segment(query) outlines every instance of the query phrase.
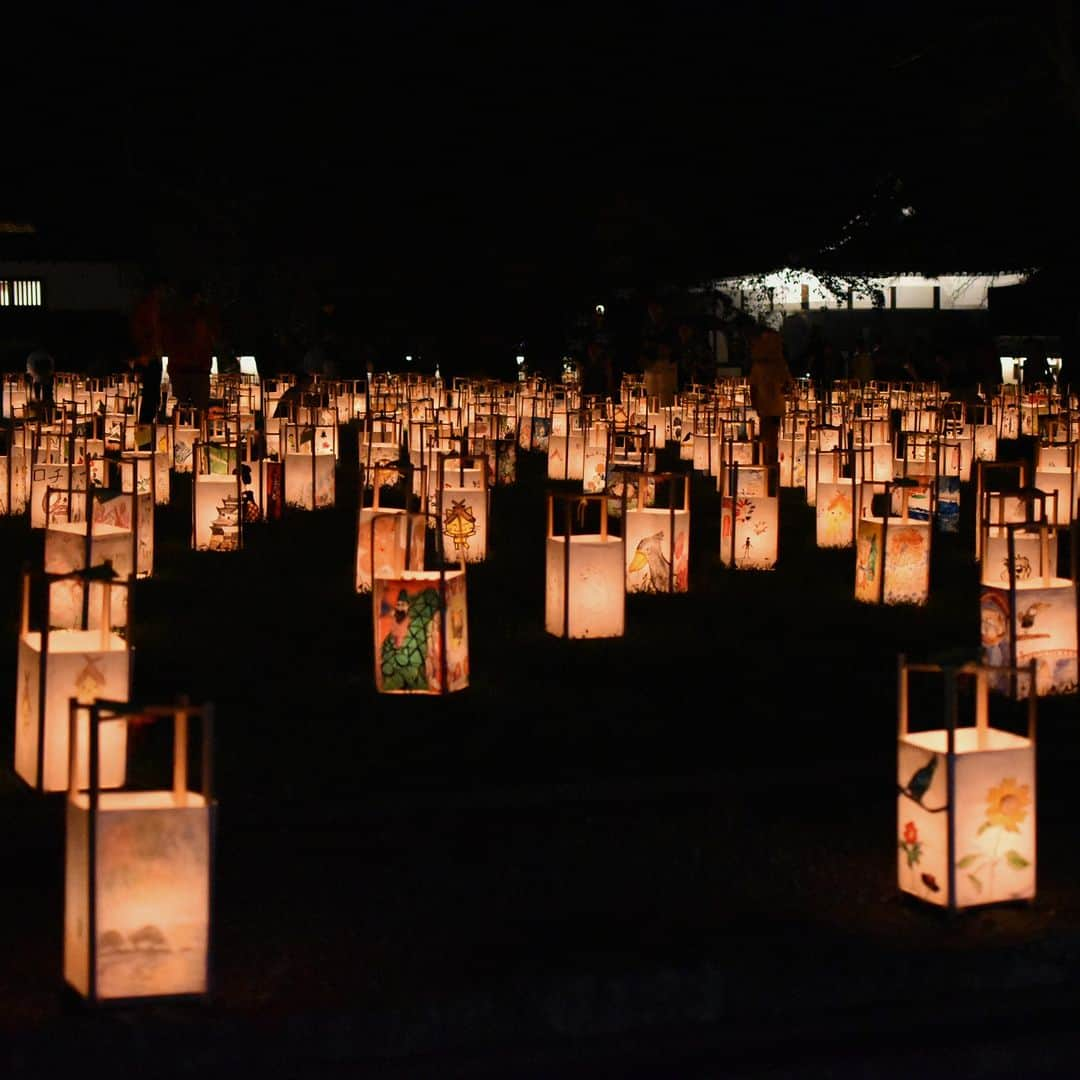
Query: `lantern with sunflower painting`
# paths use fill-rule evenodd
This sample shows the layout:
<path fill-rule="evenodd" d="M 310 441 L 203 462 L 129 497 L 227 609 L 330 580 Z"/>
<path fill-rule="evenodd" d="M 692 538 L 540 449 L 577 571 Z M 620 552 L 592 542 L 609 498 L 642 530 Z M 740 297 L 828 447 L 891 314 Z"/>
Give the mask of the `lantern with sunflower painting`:
<path fill-rule="evenodd" d="M 913 664 L 899 657 L 897 804 L 898 883 L 900 890 L 949 909 L 1034 897 L 1036 885 L 1035 745 L 1034 741 L 1036 697 L 1028 699 L 1023 736 L 991 723 L 989 679 L 1002 674 L 1031 676 L 1031 670 L 994 668 L 974 663 L 959 665 Z M 943 675 L 947 727 L 913 732 L 909 722 L 910 676 L 913 672 Z M 960 725 L 961 702 L 971 702 L 973 723 Z M 972 683 L 973 694 L 961 696 L 961 685 Z M 999 709 L 1015 706 L 995 698 Z M 940 716 L 940 705 L 933 706 L 932 715 Z"/>

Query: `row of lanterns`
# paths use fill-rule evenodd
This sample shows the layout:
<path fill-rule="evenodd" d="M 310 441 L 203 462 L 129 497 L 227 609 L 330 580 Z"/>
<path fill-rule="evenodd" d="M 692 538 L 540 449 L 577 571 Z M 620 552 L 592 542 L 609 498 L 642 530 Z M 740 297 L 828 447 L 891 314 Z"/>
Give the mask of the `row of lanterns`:
<path fill-rule="evenodd" d="M 16 712 L 16 770 L 32 787 L 68 791 L 64 977 L 84 995 L 96 999 L 207 991 L 213 809 L 209 759 L 211 707 L 139 709 L 127 704 L 131 679 L 132 582 L 153 571 L 153 507 L 169 499 L 170 470 L 193 472 L 193 547 L 221 551 L 238 549 L 248 503 L 258 517 L 279 515 L 281 503 L 313 509 L 333 504 L 340 421 L 361 420 L 359 450 L 363 492 L 357 534 L 356 589 L 372 593 L 376 687 L 382 692 L 446 693 L 469 685 L 465 564 L 486 557 L 492 487 L 514 482 L 517 449 L 545 451 L 550 480 L 581 481 L 581 494 L 548 493 L 545 626 L 558 637 L 621 636 L 627 592 L 686 592 L 690 535 L 690 475 L 656 472 L 656 449 L 671 440 L 691 467 L 716 478 L 721 497 L 721 561 L 737 569 L 775 566 L 780 487 L 803 487 L 815 513 L 819 545 L 855 547 L 858 599 L 923 604 L 928 593 L 930 533 L 947 491 L 977 468 L 979 546 L 983 561 L 983 664 L 943 670 L 948 695 L 964 677 L 976 680 L 975 727 L 914 734 L 908 730 L 906 680 L 917 667 L 902 661 L 899 761 L 901 889 L 953 907 L 1034 893 L 1033 721 L 1038 694 L 1076 690 L 1075 586 L 1056 576 L 1049 530 L 1071 525 L 1077 493 L 1076 412 L 1058 401 L 1030 401 L 1003 388 L 977 422 L 931 387 L 844 387 L 820 400 L 811 383 L 797 384 L 781 430 L 779 466 L 764 465 L 746 387 L 735 381 L 660 408 L 629 380 L 618 402 L 588 402 L 572 388 L 549 389 L 541 380 L 456 386 L 387 379 L 326 387 L 320 406 L 294 405 L 256 436 L 255 413 L 282 400 L 288 380 L 240 380 L 213 419 L 172 410 L 171 422 L 141 430 L 130 422 L 134 387 L 71 389 L 60 396 L 59 422 L 9 424 L 0 469 L 0 496 L 7 514 L 30 509 L 31 525 L 46 528 L 45 623 L 31 630 L 31 574 L 24 583 Z M 175 723 L 173 785 L 151 792 L 123 791 L 132 724 L 167 717 Z M 1064 435 L 1040 445 L 1035 499 L 994 486 L 990 467 L 997 437 L 1009 437 L 1011 419 Z M 1024 740 L 989 726 L 990 689 L 1028 698 L 1032 729 Z M 187 721 L 201 719 L 206 748 L 198 792 L 187 781 Z M 380 505 L 380 492 L 392 476 L 420 503 L 421 513 Z M 1030 817 L 1030 829 L 1002 854 L 976 842 L 989 828 L 1014 832 Z M 1052 661 L 1022 643 L 1055 638 L 1055 627 L 1065 636 Z M 975 825 L 968 803 L 985 786 L 984 821 Z M 898 410 L 911 427 L 892 436 L 888 416 Z M 586 513 L 596 507 L 597 527 L 585 532 Z M 991 784 L 989 768 L 1010 773 Z M 1003 564 L 1007 581 L 989 581 Z M 885 512 L 869 512 L 876 494 Z M 116 880 L 139 884 L 108 891 Z"/>

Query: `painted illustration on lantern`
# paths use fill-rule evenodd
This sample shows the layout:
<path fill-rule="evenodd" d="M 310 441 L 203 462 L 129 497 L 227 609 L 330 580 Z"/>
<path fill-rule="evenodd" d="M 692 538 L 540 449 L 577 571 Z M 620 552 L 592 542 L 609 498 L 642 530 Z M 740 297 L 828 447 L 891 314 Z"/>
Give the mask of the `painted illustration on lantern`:
<path fill-rule="evenodd" d="M 887 577 L 885 591 L 885 603 L 922 603 L 926 599 L 928 566 L 926 555 L 926 530 L 917 528 L 894 526 L 888 530 L 886 545 Z"/>
<path fill-rule="evenodd" d="M 849 547 L 851 543 L 852 527 L 852 497 L 850 488 L 833 488 L 823 482 L 821 485 L 822 491 L 817 504 L 817 543 L 819 547 Z M 827 490 L 831 490 L 831 494 L 826 497 Z"/>
<path fill-rule="evenodd" d="M 856 576 L 855 595 L 858 600 L 876 601 L 880 585 L 881 566 L 880 560 L 881 527 L 875 522 L 860 522 L 856 558 Z"/>
<path fill-rule="evenodd" d="M 192 458 L 193 448 L 192 443 L 185 439 L 177 438 L 174 444 L 174 462 L 179 471 L 188 471 L 184 467 L 189 466 Z"/>
<path fill-rule="evenodd" d="M 1017 834 L 1018 840 L 1032 804 L 1030 785 L 1018 783 L 1016 777 L 1006 777 L 986 792 L 985 818 L 976 830 L 968 851 L 957 860 L 956 868 L 964 874 L 977 895 L 986 891 L 988 899 L 999 899 L 998 886 L 1003 883 L 997 879 L 998 869 L 1011 871 L 1007 879 L 1031 869 L 1032 862 L 1013 844 L 1002 850 L 1010 841 L 1008 834 Z M 1029 895 L 1028 875 L 1024 873 L 1024 880 L 1015 882 L 1006 880 L 1002 890 L 1006 899 Z"/>
<path fill-rule="evenodd" d="M 101 813 L 98 820 L 98 876 L 96 976 L 98 993 L 104 998 L 204 992 L 206 984 L 206 960 L 209 901 L 209 836 L 203 807 L 184 810 L 164 809 L 149 812 L 125 811 Z"/>
<path fill-rule="evenodd" d="M 395 598 L 385 593 L 380 604 L 379 630 L 382 640 L 380 651 L 380 690 L 428 690 L 438 679 L 439 646 L 436 622 L 439 606 L 439 590 L 416 582 L 418 587 L 412 591 L 407 585 L 399 587 Z"/>
<path fill-rule="evenodd" d="M 666 547 L 665 532 L 662 530 L 641 539 L 638 543 L 628 568 L 628 575 L 637 577 L 631 587 L 631 591 L 650 592 L 668 591 L 671 570 L 671 563 L 665 554 Z"/>
<path fill-rule="evenodd" d="M 1078 686 L 1074 593 L 1070 587 L 1026 588 L 1016 593 L 1017 610 L 1010 620 L 1009 589 L 990 586 L 983 589 L 980 601 L 981 650 L 983 662 L 990 665 L 1005 665 L 1013 663 L 1012 652 L 1015 648 L 1015 663 L 1022 667 L 1036 660 L 1036 692 L 1040 695 L 1076 693 Z M 998 691 L 1009 692 L 1013 681 L 1004 674 L 990 675 L 990 685 Z M 1024 674 L 1016 678 L 1016 693 L 1022 697 L 1028 693 L 1029 678 Z"/>
<path fill-rule="evenodd" d="M 444 534 L 452 540 L 454 547 L 455 554 L 463 558 L 467 558 L 469 550 L 469 539 L 475 535 L 477 530 L 476 518 L 474 513 L 465 500 L 451 500 L 451 505 L 444 513 Z"/>
<path fill-rule="evenodd" d="M 733 564 L 740 569 L 773 569 L 776 563 L 777 549 L 775 499 L 757 499 L 747 496 L 724 496 L 722 500 L 721 531 L 721 559 L 725 566 Z M 732 535 L 734 529 L 734 556 L 732 559 Z"/>
<path fill-rule="evenodd" d="M 74 681 L 75 698 L 83 702 L 92 702 L 99 694 L 106 684 L 106 679 L 101 667 L 103 657 L 83 654 L 84 666 L 77 674 Z"/>

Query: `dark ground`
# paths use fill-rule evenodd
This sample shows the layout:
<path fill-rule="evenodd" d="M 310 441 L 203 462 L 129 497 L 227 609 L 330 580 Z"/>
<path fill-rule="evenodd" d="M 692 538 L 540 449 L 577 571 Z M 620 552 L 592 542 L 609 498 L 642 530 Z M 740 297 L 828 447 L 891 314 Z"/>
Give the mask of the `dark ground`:
<path fill-rule="evenodd" d="M 718 495 L 696 480 L 690 596 L 630 598 L 627 636 L 617 641 L 564 642 L 543 633 L 544 458 L 521 455 L 518 486 L 494 491 L 492 558 L 469 571 L 471 688 L 450 698 L 379 697 L 373 688 L 370 600 L 352 593 L 356 441 L 344 441 L 337 508 L 251 529 L 244 553 L 224 557 L 188 551 L 190 484 L 174 479 L 174 503 L 157 514 L 156 576 L 137 585 L 136 698 L 170 700 L 179 692 L 218 703 L 217 792 L 220 800 L 213 1002 L 88 1011 L 64 995 L 61 971 L 63 798 L 30 794 L 12 773 L 12 723 L 0 733 L 4 959 L 0 966 L 0 1077 L 43 1077 L 101 1061 L 117 1075 L 416 1076 L 595 1076 L 1062 1075 L 1080 1062 L 1080 876 L 1076 854 L 1077 699 L 1045 701 L 1039 723 L 1039 895 L 1033 905 L 972 909 L 954 918 L 901 897 L 895 884 L 895 670 L 898 651 L 918 657 L 978 645 L 978 589 L 971 542 L 972 492 L 965 487 L 962 535 L 935 537 L 931 603 L 924 609 L 864 608 L 852 599 L 852 554 L 817 550 L 802 492 L 784 492 L 780 566 L 773 574 L 724 572 L 718 563 Z M 1 700 L 13 701 L 19 564 L 42 547 L 24 520 L 0 519 L 0 546 L 7 568 Z"/>

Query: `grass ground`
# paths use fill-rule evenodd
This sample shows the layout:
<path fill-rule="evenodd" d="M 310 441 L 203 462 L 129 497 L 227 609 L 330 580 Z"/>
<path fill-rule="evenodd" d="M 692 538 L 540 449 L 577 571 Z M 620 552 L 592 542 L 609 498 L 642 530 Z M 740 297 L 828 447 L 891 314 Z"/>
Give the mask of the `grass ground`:
<path fill-rule="evenodd" d="M 138 585 L 135 696 L 146 701 L 186 694 L 217 703 L 218 847 L 214 1000 L 207 1006 L 150 1005 L 95 1013 L 76 1007 L 61 990 L 63 799 L 29 793 L 12 773 L 12 723 L 0 729 L 0 838 L 4 852 L 0 912 L 8 941 L 0 971 L 0 1029 L 9 1047 L 8 1075 L 40 1076 L 106 1047 L 120 1068 L 155 1059 L 168 1076 L 259 1066 L 266 1075 L 436 1074 L 542 1075 L 595 1064 L 602 1069 L 722 1066 L 737 1075 L 877 1061 L 875 1075 L 937 1049 L 941 1061 L 990 1036 L 1020 1054 L 1019 1038 L 1044 1029 L 1052 1042 L 1065 1006 L 1080 997 L 1080 870 L 1076 857 L 1077 699 L 1047 700 L 1039 714 L 1039 898 L 1029 905 L 973 909 L 954 918 L 901 897 L 895 885 L 895 677 L 896 655 L 977 649 L 978 589 L 971 543 L 972 491 L 965 489 L 962 534 L 935 537 L 931 603 L 923 609 L 862 607 L 852 599 L 853 554 L 815 548 L 812 517 L 799 492 L 783 492 L 780 564 L 775 573 L 727 572 L 717 563 L 719 496 L 700 478 L 694 481 L 691 594 L 630 597 L 624 639 L 565 642 L 543 632 L 544 461 L 523 454 L 517 486 L 494 491 L 491 560 L 469 570 L 470 689 L 443 699 L 375 694 L 370 601 L 351 591 L 356 502 L 355 443 L 345 442 L 336 508 L 253 528 L 239 555 L 189 552 L 190 483 L 175 482 L 173 504 L 157 512 L 156 576 Z M 4 566 L 0 700 L 14 701 L 19 564 L 39 557 L 42 541 L 22 520 L 0 520 Z M 912 705 L 939 716 L 940 698 L 916 693 Z M 140 733 L 133 752 L 155 758 L 153 736 Z"/>

